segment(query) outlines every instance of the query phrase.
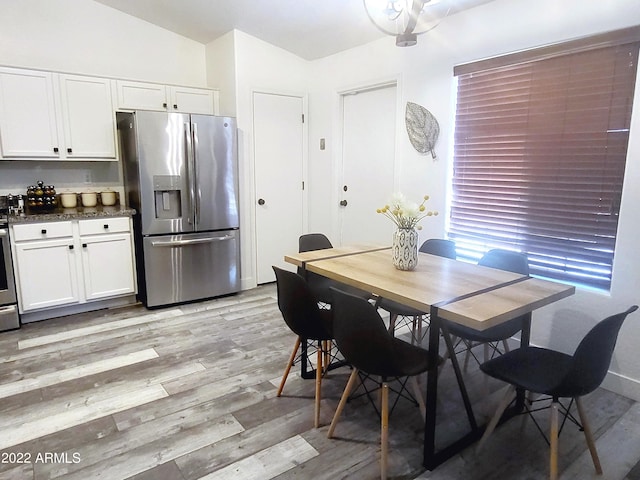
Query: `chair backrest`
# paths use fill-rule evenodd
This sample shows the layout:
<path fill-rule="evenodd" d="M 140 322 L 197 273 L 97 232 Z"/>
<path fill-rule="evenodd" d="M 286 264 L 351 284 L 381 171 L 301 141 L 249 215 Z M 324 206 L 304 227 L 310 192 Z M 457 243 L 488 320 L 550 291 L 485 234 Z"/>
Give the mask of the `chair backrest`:
<path fill-rule="evenodd" d="M 580 342 L 573 356 L 572 368 L 552 394 L 559 397 L 572 397 L 586 395 L 599 387 L 607 373 L 621 326 L 628 315 L 638 309 L 638 305 L 634 305 L 625 311 L 608 317 L 594 326 Z"/>
<path fill-rule="evenodd" d="M 491 249 L 479 260 L 478 264 L 485 266 L 521 274 L 525 275 L 529 275 L 529 271 L 528 258 L 526 254 L 500 249 Z M 508 339 L 523 329 L 523 322 L 526 318 L 524 315 L 513 319 L 490 328 L 477 335 L 484 339 L 484 341 L 491 342 Z"/>
<path fill-rule="evenodd" d="M 317 250 L 332 248 L 332 244 L 328 238 L 323 233 L 311 233 L 309 234 L 304 234 L 299 237 L 299 253 Z M 317 274 L 308 271 L 306 277 L 309 282 L 314 283 L 320 281 Z M 304 270 L 299 266 L 296 272 L 300 275 L 304 275 Z"/>
<path fill-rule="evenodd" d="M 485 254 L 478 262 L 478 265 L 481 265 L 521 274 L 525 275 L 529 275 L 529 269 L 528 258 L 526 254 L 500 249 L 492 249 Z"/>
<path fill-rule="evenodd" d="M 324 234 L 320 233 L 311 233 L 299 236 L 299 253 L 310 251 L 332 248 L 332 244 L 328 238 Z"/>
<path fill-rule="evenodd" d="M 311 339 L 331 339 L 331 326 L 326 324 L 326 320 L 320 312 L 317 301 L 304 278 L 297 274 L 272 266 L 276 276 L 278 305 L 286 323 L 292 331 L 302 338 Z"/>
<path fill-rule="evenodd" d="M 434 239 L 427 239 L 421 246 L 419 250 L 421 252 L 439 256 L 452 259 L 456 259 L 457 255 L 455 242 L 450 240 L 440 239 Z"/>
<path fill-rule="evenodd" d="M 332 287 L 333 332 L 336 344 L 346 360 L 356 368 L 372 375 L 379 375 L 385 377 L 392 377 L 397 375 L 397 369 L 394 354 L 393 340 L 386 328 L 383 321 L 374 305 L 362 298 Z"/>

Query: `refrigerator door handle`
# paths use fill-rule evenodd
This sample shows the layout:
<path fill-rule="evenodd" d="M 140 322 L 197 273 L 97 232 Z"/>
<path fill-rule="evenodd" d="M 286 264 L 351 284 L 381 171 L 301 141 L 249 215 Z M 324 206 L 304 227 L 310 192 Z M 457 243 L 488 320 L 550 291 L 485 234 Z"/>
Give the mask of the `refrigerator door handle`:
<path fill-rule="evenodd" d="M 170 241 L 153 241 L 152 244 L 153 247 L 175 247 L 209 243 L 231 240 L 231 239 L 236 238 L 232 235 L 226 235 L 219 237 L 213 237 L 197 239 L 193 239 Z"/>
<path fill-rule="evenodd" d="M 184 125 L 185 141 L 187 168 L 186 167 L 187 175 L 187 180 L 189 191 L 189 210 L 187 218 L 187 222 L 190 224 L 194 224 L 195 196 L 195 180 L 194 176 L 195 174 L 193 156 L 193 144 L 191 130 L 191 124 L 185 121 Z"/>
<path fill-rule="evenodd" d="M 191 163 L 192 183 L 194 190 L 194 198 L 195 202 L 194 207 L 194 219 L 196 228 L 200 222 L 200 205 L 201 193 L 199 185 L 197 168 L 198 162 L 197 156 L 199 140 L 198 139 L 198 128 L 197 123 L 192 123 L 192 140 L 193 138 Z"/>

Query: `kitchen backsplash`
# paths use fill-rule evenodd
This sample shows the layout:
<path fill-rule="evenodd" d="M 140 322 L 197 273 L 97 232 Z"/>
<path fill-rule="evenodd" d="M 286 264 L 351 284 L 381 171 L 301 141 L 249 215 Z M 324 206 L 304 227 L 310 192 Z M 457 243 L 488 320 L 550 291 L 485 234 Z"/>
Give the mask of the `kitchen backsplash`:
<path fill-rule="evenodd" d="M 42 180 L 48 185 L 54 185 L 58 193 L 65 192 L 100 191 L 109 189 L 120 192 L 123 199 L 123 184 L 118 162 L 63 162 L 57 161 L 53 162 L 27 161 L 0 161 L 0 195 L 13 194 L 25 194 L 27 186 L 35 184 L 38 180 Z"/>

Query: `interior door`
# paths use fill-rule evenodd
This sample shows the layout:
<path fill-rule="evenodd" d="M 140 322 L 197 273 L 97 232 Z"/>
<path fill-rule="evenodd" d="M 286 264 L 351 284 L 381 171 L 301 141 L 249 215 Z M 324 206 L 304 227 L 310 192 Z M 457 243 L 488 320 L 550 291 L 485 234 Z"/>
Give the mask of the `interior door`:
<path fill-rule="evenodd" d="M 302 97 L 261 93 L 253 93 L 253 110 L 256 205 L 256 240 L 257 284 L 275 281 L 272 264 L 291 270 L 291 265 L 285 264 L 283 258 L 286 253 L 297 252 L 299 236 L 303 233 L 303 165 L 304 158 L 303 123 L 304 104 Z"/>
<path fill-rule="evenodd" d="M 393 85 L 343 95 L 343 133 L 342 181 L 339 185 L 339 204 L 340 240 L 342 244 L 373 242 L 390 245 L 393 225 L 388 219 L 377 213 L 376 209 L 385 205 L 393 194 L 396 132 L 397 87 Z"/>

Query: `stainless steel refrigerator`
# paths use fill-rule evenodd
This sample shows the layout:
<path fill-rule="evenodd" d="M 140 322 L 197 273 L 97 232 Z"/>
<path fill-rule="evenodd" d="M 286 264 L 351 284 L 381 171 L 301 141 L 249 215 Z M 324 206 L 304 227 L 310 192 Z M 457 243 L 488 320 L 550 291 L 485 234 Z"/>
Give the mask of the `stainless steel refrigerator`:
<path fill-rule="evenodd" d="M 124 170 L 125 189 L 129 206 L 138 210 L 134 220 L 139 297 L 148 308 L 219 296 L 240 291 L 240 256 L 238 206 L 237 131 L 235 118 L 145 111 L 137 111 L 132 113 L 117 113 Z"/>

